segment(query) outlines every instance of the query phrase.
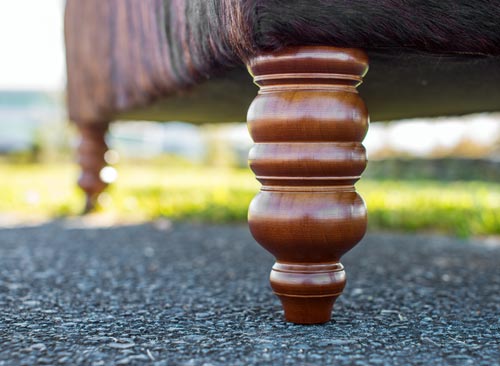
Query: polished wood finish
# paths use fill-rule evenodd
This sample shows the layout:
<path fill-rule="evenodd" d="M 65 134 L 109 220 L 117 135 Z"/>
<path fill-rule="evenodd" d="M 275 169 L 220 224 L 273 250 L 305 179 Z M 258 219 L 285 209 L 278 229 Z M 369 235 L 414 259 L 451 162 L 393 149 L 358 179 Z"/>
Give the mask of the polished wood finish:
<path fill-rule="evenodd" d="M 282 302 L 287 321 L 304 324 L 323 323 L 330 320 L 333 304 L 345 286 L 345 273 L 339 258 L 361 240 L 366 230 L 367 216 L 364 202 L 353 187 L 366 166 L 366 156 L 362 141 L 368 129 L 369 120 L 366 107 L 356 90 L 368 68 L 368 58 L 362 50 L 309 46 L 288 49 L 270 54 L 264 54 L 249 61 L 248 68 L 260 90 L 250 107 L 247 116 L 249 131 L 255 143 L 249 154 L 250 166 L 263 187 L 250 205 L 248 216 L 250 229 L 255 239 L 278 259 L 270 275 L 271 286 Z"/>
<path fill-rule="evenodd" d="M 77 151 L 77 155 L 78 162 L 81 168 L 81 174 L 78 181 L 80 188 L 85 192 L 86 198 L 84 213 L 88 213 L 94 209 L 99 195 L 106 188 L 107 184 L 102 180 L 100 175 L 101 171 L 106 165 L 105 154 L 108 149 L 105 138 L 109 123 L 107 122 L 99 122 L 97 123 L 76 123 L 81 137 Z"/>

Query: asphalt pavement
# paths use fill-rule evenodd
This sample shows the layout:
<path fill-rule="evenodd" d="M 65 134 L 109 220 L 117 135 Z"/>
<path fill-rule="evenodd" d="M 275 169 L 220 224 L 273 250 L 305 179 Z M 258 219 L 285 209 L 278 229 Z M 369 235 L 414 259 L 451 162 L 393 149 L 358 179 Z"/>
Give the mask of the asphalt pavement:
<path fill-rule="evenodd" d="M 371 233 L 353 250 L 343 258 L 348 277 L 347 287 L 335 306 L 333 320 L 325 325 L 305 326 L 284 323 L 280 303 L 270 290 L 267 278 L 274 259 L 254 242 L 245 225 L 205 225 L 190 223 L 172 223 L 162 220 L 152 223 L 102 228 L 80 224 L 76 221 L 57 221 L 36 226 L 0 229 L 0 365 L 183 365 L 187 366 L 250 365 L 500 365 L 500 239 L 461 239 L 430 235 Z"/>

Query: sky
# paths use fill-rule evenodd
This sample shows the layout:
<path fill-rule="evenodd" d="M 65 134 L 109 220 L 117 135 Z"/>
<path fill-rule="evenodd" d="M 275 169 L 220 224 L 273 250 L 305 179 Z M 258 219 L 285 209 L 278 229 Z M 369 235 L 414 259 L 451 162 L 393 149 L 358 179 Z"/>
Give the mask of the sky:
<path fill-rule="evenodd" d="M 500 113 L 490 114 L 485 113 L 459 117 L 445 117 L 430 119 L 416 119 L 400 121 L 396 123 L 386 124 L 372 123 L 368 134 L 363 143 L 367 149 L 369 155 L 389 146 L 395 150 L 411 154 L 415 156 L 425 156 L 438 147 L 449 149 L 455 146 L 462 141 L 467 140 L 480 144 L 492 145 L 498 142 L 500 138 Z"/>
<path fill-rule="evenodd" d="M 43 90 L 52 91 L 61 90 L 65 83 L 65 70 L 63 36 L 63 0 L 0 0 L 0 90 Z"/>

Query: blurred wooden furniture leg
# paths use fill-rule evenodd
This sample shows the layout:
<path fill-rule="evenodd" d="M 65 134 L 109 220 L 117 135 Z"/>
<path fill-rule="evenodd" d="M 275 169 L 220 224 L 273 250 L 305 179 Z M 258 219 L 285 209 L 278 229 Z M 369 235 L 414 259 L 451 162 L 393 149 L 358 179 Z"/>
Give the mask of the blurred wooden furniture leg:
<path fill-rule="evenodd" d="M 250 167 L 262 185 L 261 191 L 251 203 L 248 214 L 250 229 L 255 239 L 276 257 L 277 261 L 272 270 L 270 278 L 271 286 L 283 304 L 286 321 L 303 324 L 322 323 L 330 321 L 333 304 L 345 286 L 345 273 L 339 258 L 360 241 L 366 231 L 367 217 L 364 201 L 356 192 L 354 186 L 366 166 L 366 156 L 362 141 L 367 131 L 369 120 L 365 105 L 356 90 L 368 68 L 368 58 L 362 50 L 311 46 L 292 48 L 269 54 L 263 54 L 249 61 L 248 68 L 261 89 L 248 110 L 248 126 L 255 144 L 249 154 Z"/>
<path fill-rule="evenodd" d="M 88 213 L 94 209 L 99 195 L 106 188 L 107 184 L 102 179 L 100 174 L 102 169 L 106 166 L 105 154 L 108 149 L 105 139 L 105 136 L 108 130 L 109 123 L 82 123 L 76 122 L 81 138 L 77 150 L 78 158 L 78 162 L 81 168 L 81 174 L 77 183 L 86 194 L 86 200 L 84 213 Z"/>

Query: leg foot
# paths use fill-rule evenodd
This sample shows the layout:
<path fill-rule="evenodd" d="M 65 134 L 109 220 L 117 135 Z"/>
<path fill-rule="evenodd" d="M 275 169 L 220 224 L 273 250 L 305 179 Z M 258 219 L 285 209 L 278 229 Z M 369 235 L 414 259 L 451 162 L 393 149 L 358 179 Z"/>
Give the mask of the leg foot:
<path fill-rule="evenodd" d="M 250 229 L 255 239 L 277 259 L 270 278 L 272 288 L 282 301 L 287 321 L 303 324 L 323 323 L 330 320 L 333 304 L 345 286 L 345 273 L 339 258 L 361 240 L 366 230 L 366 209 L 363 201 L 353 188 L 366 166 L 366 156 L 362 141 L 368 129 L 368 113 L 356 89 L 367 69 L 367 58 L 361 50 L 311 46 L 295 48 L 259 56 L 249 61 L 249 69 L 260 88 L 259 94 L 251 104 L 248 114 L 249 129 L 255 144 L 249 155 L 250 166 L 262 184 L 261 191 L 251 203 L 248 216 Z"/>
<path fill-rule="evenodd" d="M 285 319 L 290 322 L 304 324 L 315 324 L 328 322 L 331 318 L 331 314 L 334 303 L 337 298 L 342 292 L 345 285 L 345 273 L 342 265 L 339 263 L 308 265 L 286 264 L 277 262 L 273 267 L 270 278 L 271 285 L 275 294 L 281 299 L 285 314 Z"/>
<path fill-rule="evenodd" d="M 76 123 L 81 136 L 81 138 L 77 151 L 78 155 L 78 162 L 81 168 L 81 174 L 78 181 L 80 188 L 85 192 L 86 198 L 83 214 L 87 214 L 94 210 L 96 205 L 99 194 L 106 188 L 107 183 L 103 181 L 100 175 L 101 171 L 106 165 L 104 156 L 108 148 L 106 144 L 105 137 L 108 127 L 108 123 Z"/>

